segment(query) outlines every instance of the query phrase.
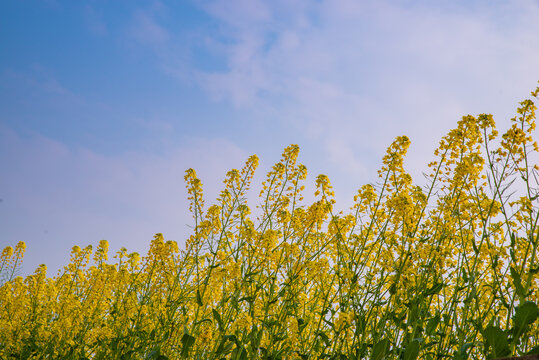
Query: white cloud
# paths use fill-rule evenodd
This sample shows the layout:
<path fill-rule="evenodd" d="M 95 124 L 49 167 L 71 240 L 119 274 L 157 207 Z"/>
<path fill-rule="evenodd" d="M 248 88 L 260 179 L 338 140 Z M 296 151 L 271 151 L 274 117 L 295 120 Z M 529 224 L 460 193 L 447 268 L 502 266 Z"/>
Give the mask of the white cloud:
<path fill-rule="evenodd" d="M 35 93 L 39 93 L 43 99 L 47 102 L 50 107 L 65 107 L 67 103 L 71 106 L 80 106 L 86 103 L 84 97 L 72 91 L 59 82 L 51 70 L 38 63 L 34 63 L 31 67 L 32 71 L 25 73 L 7 68 L 0 75 L 1 80 L 6 92 L 12 97 L 14 92 L 21 91 L 18 95 L 18 100 L 22 102 L 26 102 L 30 100 Z"/>
<path fill-rule="evenodd" d="M 28 246 L 24 266 L 24 273 L 30 273 L 41 263 L 46 263 L 53 272 L 66 263 L 70 248 L 75 245 L 97 244 L 100 239 L 108 239 L 111 245 L 111 255 L 123 245 L 131 251 L 146 252 L 149 243 L 155 233 L 160 232 L 168 239 L 176 240 L 181 245 L 190 233 L 191 218 L 188 212 L 187 198 L 183 176 L 186 169 L 193 166 L 204 185 L 207 203 L 213 202 L 220 190 L 221 181 L 228 170 L 242 166 L 249 155 L 225 139 L 186 138 L 179 146 L 169 148 L 163 156 L 141 154 L 133 152 L 114 156 L 104 156 L 84 148 L 70 149 L 63 144 L 36 134 L 19 135 L 6 128 L 0 127 L 0 162 L 3 172 L 11 175 L 0 179 L 0 237 L 3 247 L 24 240 Z"/>
<path fill-rule="evenodd" d="M 231 1 L 199 1 L 198 4 L 204 8 L 209 14 L 218 18 L 226 23 L 248 30 L 259 25 L 272 20 L 272 13 L 270 3 L 260 0 L 233 0 Z"/>
<path fill-rule="evenodd" d="M 277 114 L 281 127 L 307 133 L 325 148 L 327 159 L 340 167 L 343 174 L 357 174 L 367 168 L 372 175 L 385 149 L 396 136 L 406 134 L 413 140 L 408 163 L 417 179 L 421 174 L 441 136 L 464 115 L 471 113 L 492 112 L 504 121 L 514 110 L 517 101 L 528 94 L 539 77 L 539 23 L 539 3 L 531 1 L 492 4 L 485 2 L 454 4 L 417 3 L 405 5 L 387 1 L 345 1 L 251 3 L 255 8 L 252 19 L 246 16 L 247 9 L 238 2 L 216 0 L 202 7 L 222 23 L 222 31 L 216 38 L 225 36 L 228 47 L 215 46 L 211 51 L 221 51 L 228 66 L 228 71 L 205 73 L 200 76 L 202 84 L 215 99 L 229 101 L 240 109 L 267 109 Z M 373 180 L 373 175 L 361 179 Z"/>
<path fill-rule="evenodd" d="M 166 28 L 159 24 L 154 15 L 151 11 L 138 10 L 134 13 L 132 23 L 128 29 L 129 36 L 144 45 L 157 46 L 161 46 L 168 42 L 170 35 Z"/>
<path fill-rule="evenodd" d="M 83 9 L 83 13 L 84 21 L 85 25 L 89 31 L 95 35 L 102 36 L 108 34 L 108 29 L 106 23 L 105 23 L 103 14 L 90 5 L 86 5 Z"/>

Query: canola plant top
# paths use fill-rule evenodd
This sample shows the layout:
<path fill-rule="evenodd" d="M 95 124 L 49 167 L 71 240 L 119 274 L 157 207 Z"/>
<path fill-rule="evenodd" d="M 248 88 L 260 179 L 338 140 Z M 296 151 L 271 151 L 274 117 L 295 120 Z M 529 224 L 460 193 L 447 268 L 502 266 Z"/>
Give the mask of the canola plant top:
<path fill-rule="evenodd" d="M 379 184 L 361 186 L 355 198 L 355 205 L 346 213 L 333 213 L 333 192 L 327 175 L 316 177 L 316 201 L 306 205 L 302 195 L 308 170 L 298 162 L 299 147 L 291 144 L 268 174 L 260 193 L 260 216 L 253 219 L 245 196 L 259 160 L 251 155 L 242 170 L 229 171 L 217 202 L 206 208 L 201 182 L 191 168 L 184 175 L 195 229 L 182 248 L 157 233 L 146 256 L 142 257 L 123 248 L 109 261 L 107 241 L 101 241 L 96 249 L 73 247 L 70 261 L 56 277 L 47 277 L 45 264 L 25 279 L 13 276 L 24 255 L 25 243 L 3 249 L 0 261 L 0 358 L 125 359 L 429 359 L 480 359 L 539 353 L 538 293 L 539 265 L 537 260 L 539 207 L 538 169 L 533 159 L 539 152 L 534 136 L 536 106 L 532 100 L 524 100 L 507 130 L 500 136 L 491 115 L 466 116 L 440 141 L 435 160 L 428 165 L 428 186 L 418 188 L 402 166 L 410 140 L 404 136 L 398 137 L 388 149 L 379 172 Z M 539 88 L 531 94 L 537 98 Z"/>

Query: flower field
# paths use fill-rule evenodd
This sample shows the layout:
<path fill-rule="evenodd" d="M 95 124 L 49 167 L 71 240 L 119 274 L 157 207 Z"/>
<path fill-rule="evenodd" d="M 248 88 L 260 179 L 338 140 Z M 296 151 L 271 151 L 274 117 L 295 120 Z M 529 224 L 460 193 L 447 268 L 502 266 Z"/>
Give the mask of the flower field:
<path fill-rule="evenodd" d="M 110 257 L 107 242 L 102 240 L 96 249 L 73 247 L 69 264 L 55 277 L 48 277 L 46 266 L 40 266 L 33 275 L 23 278 L 15 276 L 24 254 L 25 243 L 3 249 L 0 261 L 0 359 L 293 359 L 487 359 L 512 355 L 539 354 L 539 223 L 539 167 L 534 162 L 539 153 L 534 137 L 536 107 L 533 100 L 524 100 L 505 132 L 499 135 L 491 115 L 465 116 L 441 141 L 435 152 L 436 159 L 426 168 L 427 186 L 417 187 L 402 166 L 410 140 L 402 135 L 389 146 L 379 172 L 379 182 L 361 187 L 349 212 L 334 212 L 333 191 L 327 176 L 316 177 L 316 200 L 306 205 L 302 195 L 308 170 L 298 162 L 299 148 L 295 144 L 286 148 L 263 182 L 256 218 L 250 212 L 246 196 L 259 159 L 252 155 L 241 170 L 228 171 L 221 194 L 215 204 L 205 204 L 201 182 L 191 168 L 185 176 L 195 228 L 182 247 L 156 233 L 146 257 L 123 250 Z M 531 95 L 537 100 L 539 87 Z"/>

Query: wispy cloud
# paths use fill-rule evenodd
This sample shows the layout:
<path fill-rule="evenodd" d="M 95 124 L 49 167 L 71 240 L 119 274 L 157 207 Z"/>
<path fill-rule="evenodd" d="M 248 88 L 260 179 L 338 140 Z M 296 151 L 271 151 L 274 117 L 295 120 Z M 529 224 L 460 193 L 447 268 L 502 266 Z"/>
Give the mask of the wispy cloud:
<path fill-rule="evenodd" d="M 100 36 L 106 35 L 108 33 L 108 29 L 102 12 L 100 12 L 90 5 L 86 5 L 83 9 L 83 13 L 85 25 L 89 31 L 95 35 Z"/>
<path fill-rule="evenodd" d="M 539 51 L 538 24 L 539 5 L 534 1 L 493 4 L 483 2 L 437 5 L 425 2 L 405 5 L 384 1 L 270 2 L 251 2 L 248 7 L 240 1 L 226 1 L 216 0 L 200 5 L 222 23 L 222 36 L 229 45 L 221 52 L 229 68 L 225 71 L 200 73 L 201 84 L 213 98 L 230 102 L 240 108 L 270 108 L 278 113 L 283 128 L 295 127 L 296 131 L 307 130 L 312 139 L 323 143 L 328 157 L 345 171 L 357 174 L 365 169 L 372 170 L 372 152 L 380 154 L 396 135 L 407 134 L 413 139 L 412 168 L 424 168 L 440 136 L 462 116 L 468 113 L 491 112 L 506 117 L 513 110 L 516 100 L 532 88 L 539 75 Z"/>
<path fill-rule="evenodd" d="M 0 125 L 0 161 L 3 173 L 10 173 L 9 177 L 0 177 L 0 236 L 5 246 L 21 241 L 27 241 L 28 249 L 24 265 L 25 272 L 30 273 L 39 263 L 46 262 L 54 272 L 60 264 L 65 264 L 70 246 L 95 244 L 101 239 L 110 240 L 112 252 L 125 245 L 130 251 L 145 252 L 153 234 L 159 232 L 182 245 L 190 233 L 192 222 L 188 209 L 185 186 L 183 179 L 184 171 L 193 166 L 203 183 L 206 196 L 210 203 L 216 198 L 220 190 L 220 182 L 228 169 L 241 167 L 249 154 L 225 139 L 185 138 L 181 145 L 171 148 L 161 156 L 133 152 L 114 156 L 104 156 L 85 148 L 72 149 L 57 141 L 32 133 L 22 136 Z"/>
<path fill-rule="evenodd" d="M 225 23 L 246 30 L 256 28 L 261 25 L 263 26 L 265 23 L 273 21 L 273 11 L 271 4 L 262 0 L 233 0 L 231 1 L 198 1 L 198 4 L 213 16 L 218 18 Z"/>
<path fill-rule="evenodd" d="M 36 125 L 41 128 L 48 129 L 64 124 L 74 124 L 78 119 L 86 117 L 89 107 L 84 96 L 68 88 L 56 78 L 50 70 L 41 65 L 36 63 L 27 72 L 8 68 L 0 72 L 0 123 L 8 124 L 15 129 L 21 129 Z M 92 104 L 91 110 L 99 108 L 99 104 Z M 77 114 L 76 116 L 68 114 Z"/>
<path fill-rule="evenodd" d="M 132 22 L 128 29 L 128 35 L 143 45 L 156 46 L 161 46 L 168 42 L 170 35 L 166 28 L 160 25 L 156 18 L 156 16 L 152 10 L 144 10 L 140 9 L 134 12 Z"/>

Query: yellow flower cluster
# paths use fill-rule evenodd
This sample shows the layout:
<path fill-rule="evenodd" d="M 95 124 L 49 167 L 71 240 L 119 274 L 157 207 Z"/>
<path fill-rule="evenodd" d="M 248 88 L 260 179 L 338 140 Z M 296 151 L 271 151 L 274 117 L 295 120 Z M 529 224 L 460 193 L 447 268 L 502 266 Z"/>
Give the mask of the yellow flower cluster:
<path fill-rule="evenodd" d="M 488 358 L 539 350 L 539 260 L 539 197 L 538 168 L 532 161 L 539 151 L 533 139 L 536 106 L 532 100 L 522 101 L 509 129 L 499 137 L 492 115 L 466 116 L 440 142 L 425 185 L 418 186 L 404 168 L 404 158 L 411 141 L 405 135 L 396 139 L 383 158 L 378 184 L 361 186 L 350 212 L 334 214 L 334 193 L 327 175 L 316 176 L 316 200 L 307 205 L 302 197 L 308 169 L 298 163 L 299 147 L 293 144 L 285 149 L 281 159 L 268 173 L 262 187 L 257 218 L 252 218 L 246 196 L 259 160 L 253 155 L 241 170 L 228 171 L 217 203 L 205 208 L 201 182 L 191 168 L 186 173 L 187 192 L 195 229 L 182 248 L 156 233 L 146 257 L 122 248 L 109 262 L 107 241 L 102 239 L 94 252 L 92 247 L 73 247 L 70 262 L 55 277 L 48 277 L 45 264 L 25 279 L 16 276 L 25 251 L 25 243 L 3 249 L 0 259 L 0 358 L 125 359 L 393 359 Z"/>

